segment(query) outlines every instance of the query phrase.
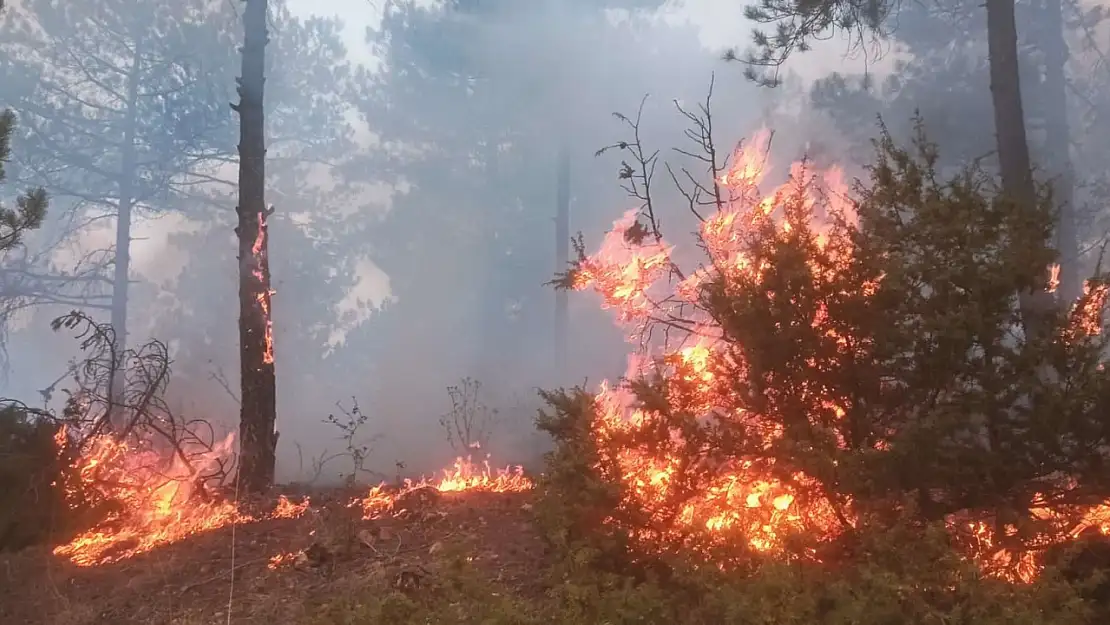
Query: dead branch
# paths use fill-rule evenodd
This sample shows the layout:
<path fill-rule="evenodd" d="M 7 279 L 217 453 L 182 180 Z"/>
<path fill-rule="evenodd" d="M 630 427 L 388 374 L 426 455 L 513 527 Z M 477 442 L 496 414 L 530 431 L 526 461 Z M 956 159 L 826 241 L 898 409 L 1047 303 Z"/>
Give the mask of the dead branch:
<path fill-rule="evenodd" d="M 640 135 L 640 129 L 644 107 L 648 98 L 646 93 L 640 103 L 635 120 L 615 111 L 612 115 L 629 127 L 632 131 L 632 141 L 621 141 L 599 149 L 594 156 L 599 156 L 612 149 L 628 152 L 636 160 L 635 168 L 624 160 L 618 175 L 621 180 L 628 181 L 621 185 L 629 195 L 641 201 L 641 210 L 647 218 L 653 235 L 657 241 L 662 239 L 661 225 L 655 211 L 651 185 L 658 160 L 659 150 L 654 151 L 650 154 L 646 153 Z"/>
<path fill-rule="evenodd" d="M 171 360 L 167 345 L 155 339 L 135 348 L 117 351 L 111 326 L 96 321 L 84 313 L 75 311 L 54 320 L 52 326 L 56 331 L 64 329 L 74 331 L 85 360 L 71 363 L 72 389 L 65 389 L 67 400 L 61 421 L 70 430 L 74 453 L 82 454 L 104 435 L 138 450 L 151 451 L 159 466 L 142 467 L 165 481 L 188 479 L 193 481 L 199 495 L 206 496 L 206 489 L 226 484 L 235 463 L 215 452 L 218 442 L 215 430 L 207 420 L 188 419 L 172 411 L 164 398 L 171 374 Z M 168 476 L 163 473 L 175 460 L 185 467 L 187 476 Z M 112 424 L 115 417 L 122 417 L 123 426 L 113 429 Z"/>
<path fill-rule="evenodd" d="M 478 395 L 482 386 L 480 381 L 465 376 L 458 385 L 447 386 L 447 390 L 451 403 L 451 410 L 440 417 L 440 425 L 444 429 L 448 443 L 456 453 L 465 453 L 471 450 L 488 446 L 493 429 L 498 419 L 499 411 L 486 405 Z"/>

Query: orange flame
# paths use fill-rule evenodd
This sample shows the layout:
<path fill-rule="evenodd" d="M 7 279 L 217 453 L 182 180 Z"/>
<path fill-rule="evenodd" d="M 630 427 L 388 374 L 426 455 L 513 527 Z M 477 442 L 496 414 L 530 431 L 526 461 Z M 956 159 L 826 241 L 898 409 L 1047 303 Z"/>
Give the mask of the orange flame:
<path fill-rule="evenodd" d="M 69 542 L 54 549 L 55 554 L 69 559 L 79 566 L 88 566 L 119 561 L 180 540 L 190 535 L 250 519 L 229 502 L 207 500 L 200 479 L 214 468 L 219 460 L 230 455 L 235 436 L 230 435 L 208 455 L 197 455 L 191 465 L 185 463 L 177 453 L 167 458 L 156 450 L 137 449 L 104 435 L 90 441 L 87 451 L 77 461 L 78 476 L 82 484 L 95 490 L 102 500 L 109 502 L 113 510 L 97 527 L 82 533 Z M 63 428 L 56 440 L 64 444 L 66 435 Z"/>
<path fill-rule="evenodd" d="M 268 242 L 267 219 L 265 212 L 259 212 L 258 217 L 258 229 L 252 249 L 252 253 L 255 262 L 252 274 L 263 288 L 256 298 L 265 319 L 265 349 L 262 361 L 266 364 L 274 364 L 271 307 L 271 299 L 275 291 L 269 287 L 268 275 L 266 275 Z"/>
<path fill-rule="evenodd" d="M 267 568 L 271 570 L 277 570 L 293 566 L 299 561 L 307 558 L 304 550 L 280 553 L 273 556 L 268 560 Z"/>
<path fill-rule="evenodd" d="M 396 503 L 401 497 L 422 489 L 431 489 L 442 493 L 475 492 L 523 492 L 533 489 L 534 483 L 525 475 L 521 466 L 509 467 L 494 471 L 491 467 L 488 455 L 481 463 L 475 464 L 470 457 L 456 459 L 452 468 L 444 469 L 440 478 L 422 478 L 418 480 L 406 480 L 399 489 L 390 489 L 383 483 L 372 488 L 364 497 L 354 500 L 351 504 L 362 507 L 364 519 L 378 518 L 395 510 Z"/>
<path fill-rule="evenodd" d="M 640 240 L 626 235 L 638 219 L 636 210 L 626 212 L 576 274 L 574 288 L 595 290 L 640 347 L 629 358 L 625 379 L 634 381 L 650 371 L 665 376 L 669 405 L 674 413 L 698 415 L 702 421 L 728 422 L 756 438 L 767 449 L 782 438 L 782 426 L 737 407 L 735 377 L 718 375 L 717 370 L 744 371 L 744 365 L 722 340 L 723 330 L 697 305 L 706 281 L 727 277 L 723 284 L 762 284 L 769 261 L 749 256 L 747 242 L 795 238 L 814 253 L 807 260 L 815 285 L 841 274 L 852 252 L 848 236 L 829 237 L 833 229 L 859 224 L 840 169 L 833 168 L 814 177 L 798 162 L 791 167 L 791 179 L 766 196 L 757 189 L 766 176 L 768 132 L 761 129 L 756 138 L 738 148 L 729 170 L 715 180 L 728 191 L 728 200 L 700 224 L 699 241 L 710 260 L 689 274 L 673 269 L 676 248 L 659 239 Z M 671 429 L 670 440 L 647 449 L 628 444 L 639 431 L 658 432 L 662 418 L 643 409 L 627 386 L 603 382 L 595 396 L 596 418 L 592 428 L 602 460 L 597 469 L 614 465 L 624 493 L 622 507 L 649 515 L 651 522 L 631 528 L 640 547 L 649 551 L 684 546 L 702 549 L 742 542 L 760 553 L 780 551 L 788 534 L 805 534 L 812 543 L 832 539 L 857 522 L 850 500 L 832 500 L 812 477 L 799 472 L 785 477 L 767 458 L 735 461 L 726 466 L 716 466 L 702 478 L 691 478 L 690 449 L 681 432 Z M 1032 580 L 1038 568 L 1035 556 L 1003 549 L 989 523 L 949 520 L 953 531 L 972 534 L 967 554 L 992 573 L 1015 580 Z M 1099 333 L 1110 286 L 1089 284 L 1073 311 L 1071 338 Z M 833 400 L 819 400 L 811 420 L 833 433 L 840 448 L 846 445 L 832 424 L 844 418 L 845 411 Z M 686 340 L 678 344 L 647 341 L 645 329 L 655 321 L 673 327 L 675 318 L 687 323 Z M 839 350 L 850 349 L 849 341 L 833 325 L 823 304 L 808 322 Z M 1110 532 L 1110 504 L 1089 509 L 1081 526 Z M 864 297 L 877 292 L 882 276 L 858 285 Z M 1059 280 L 1059 266 L 1049 268 L 1049 289 L 1054 291 Z M 1057 514 L 1041 507 L 1033 513 L 1046 520 Z M 811 395 L 817 391 L 801 386 L 797 393 Z M 886 442 L 878 439 L 875 449 L 885 449 Z M 686 275 L 674 284 L 666 278 Z M 1078 535 L 1073 527 L 1064 534 Z"/>
<path fill-rule="evenodd" d="M 1059 263 L 1053 263 L 1049 268 L 1049 274 L 1046 289 L 1047 292 L 1052 293 L 1056 293 L 1060 285 L 1060 275 L 1061 267 Z"/>
<path fill-rule="evenodd" d="M 1097 336 L 1102 333 L 1103 315 L 1110 291 L 1110 284 L 1087 282 L 1084 286 L 1083 292 L 1072 308 L 1068 326 L 1065 330 L 1065 340 L 1069 342 L 1075 342 L 1085 337 Z"/>
<path fill-rule="evenodd" d="M 298 504 L 294 503 L 284 495 L 280 495 L 275 510 L 270 514 L 271 518 L 280 519 L 293 519 L 300 518 L 308 510 L 310 503 L 310 499 L 306 497 Z"/>
<path fill-rule="evenodd" d="M 69 495 L 76 498 L 78 491 L 91 491 L 111 506 L 111 512 L 96 526 L 54 549 L 53 553 L 84 567 L 121 561 L 185 539 L 191 536 L 234 524 L 250 523 L 266 519 L 297 519 L 308 511 L 311 502 L 307 497 L 297 503 L 282 494 L 270 514 L 254 516 L 241 511 L 236 503 L 219 499 L 205 491 L 201 478 L 222 460 L 231 458 L 235 435 L 230 435 L 208 453 L 191 455 L 192 463 L 185 463 L 179 454 L 164 454 L 152 449 L 137 449 L 107 436 L 100 436 L 90 441 L 85 452 L 74 462 L 80 484 L 67 485 Z M 420 488 L 433 488 L 442 492 L 482 491 L 493 492 L 517 492 L 531 489 L 532 483 L 519 467 L 491 470 L 488 457 L 481 464 L 460 458 L 437 479 L 409 480 L 400 491 L 390 491 L 383 486 L 375 487 L 360 503 L 366 511 L 392 509 L 397 497 Z M 284 554 L 271 559 L 270 568 L 278 568 L 296 560 L 298 554 Z M 54 437 L 60 451 L 70 443 L 63 427 Z"/>

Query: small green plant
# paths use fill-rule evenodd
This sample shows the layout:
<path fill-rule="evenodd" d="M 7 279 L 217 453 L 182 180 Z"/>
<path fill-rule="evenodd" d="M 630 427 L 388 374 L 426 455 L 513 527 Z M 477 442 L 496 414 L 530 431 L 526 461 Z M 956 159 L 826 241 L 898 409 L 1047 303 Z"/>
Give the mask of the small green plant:
<path fill-rule="evenodd" d="M 692 569 L 675 578 L 642 577 L 602 570 L 595 552 L 585 547 L 553 553 L 554 565 L 533 570 L 547 589 L 543 592 L 527 592 L 502 583 L 473 563 L 473 545 L 452 542 L 417 567 L 394 562 L 378 565 L 347 590 L 321 602 L 307 622 L 314 624 L 372 624 L 423 625 L 429 623 L 453 623 L 463 625 L 597 625 L 671 624 L 696 625 L 936 625 L 959 623 L 982 625 L 1085 625 L 1098 622 L 1067 585 L 1050 576 L 1022 588 L 981 576 L 975 568 L 952 557 L 942 533 L 911 530 L 911 534 L 885 533 L 860 536 L 860 557 L 852 566 L 836 568 L 776 562 L 752 571 L 724 573 L 715 569 Z"/>

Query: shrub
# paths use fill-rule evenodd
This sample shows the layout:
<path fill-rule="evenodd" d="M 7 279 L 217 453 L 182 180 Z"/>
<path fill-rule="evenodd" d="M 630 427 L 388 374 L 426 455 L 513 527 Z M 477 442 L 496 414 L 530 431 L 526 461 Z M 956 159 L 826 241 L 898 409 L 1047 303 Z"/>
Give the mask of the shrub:
<path fill-rule="evenodd" d="M 765 155 L 745 145 L 729 168 L 717 160 L 707 104 L 690 134 L 704 150 L 708 181 L 683 192 L 701 225 L 696 242 L 705 255 L 696 265 L 664 240 L 648 185 L 655 164 L 637 140 L 615 144 L 638 159 L 620 174 L 644 206 L 616 223 L 595 256 L 584 254 L 559 281 L 561 288 L 596 288 L 642 347 L 623 381 L 596 393 L 551 393 L 539 425 L 556 439 L 539 509 L 552 542 L 563 549 L 586 543 L 591 558 L 633 566 L 636 579 L 683 576 L 717 563 L 748 583 L 772 583 L 776 569 L 810 579 L 822 593 L 866 593 L 890 604 L 866 610 L 875 621 L 845 619 L 826 622 L 922 622 L 998 608 L 1016 622 L 1047 622 L 1036 597 L 1051 596 L 1070 607 L 1071 595 L 1046 580 L 1022 592 L 981 576 L 1029 581 L 1040 572 L 1044 549 L 1100 522 L 1110 488 L 1104 468 L 1110 443 L 1103 315 L 1108 286 L 1098 275 L 1078 302 L 1057 301 L 1053 291 L 1052 208 L 1048 201 L 1015 204 L 997 192 L 989 175 L 974 167 L 944 178 L 937 170 L 937 149 L 920 128 L 911 150 L 896 146 L 884 128 L 868 178 L 848 193 L 837 189 L 836 177 L 795 166 L 787 183 L 770 195 L 758 190 Z M 893 539 L 936 545 L 937 563 L 906 569 L 909 549 L 874 547 Z M 818 616 L 799 595 L 786 602 L 805 613 L 795 623 Z M 846 586 L 825 580 L 831 566 Z M 620 117 L 637 132 L 639 122 Z"/>
<path fill-rule="evenodd" d="M 64 542 L 75 534 L 104 523 L 120 523 L 125 518 L 163 509 L 165 494 L 171 492 L 175 502 L 185 498 L 209 499 L 227 481 L 233 460 L 226 437 L 221 442 L 210 424 L 200 419 L 186 419 L 170 410 L 162 397 L 169 380 L 170 360 L 166 346 L 155 339 L 119 354 L 110 327 L 76 311 L 53 320 L 54 330 L 74 330 L 85 358 L 71 365 L 72 378 L 60 416 L 45 410 L 33 410 L 16 401 L 0 398 L 0 504 L 0 548 L 17 548 L 45 541 Z"/>
<path fill-rule="evenodd" d="M 1088 568 L 1064 579 L 1052 568 L 1030 583 L 1016 584 L 989 575 L 953 547 L 948 527 L 942 523 L 925 524 L 909 512 L 893 523 L 866 525 L 839 544 L 840 556 L 822 563 L 813 558 L 771 556 L 748 551 L 749 559 L 722 569 L 705 565 L 705 554 L 692 554 L 681 545 L 670 550 L 638 551 L 629 528 L 646 526 L 651 520 L 621 497 L 625 485 L 605 468 L 587 427 L 592 419 L 592 396 L 580 390 L 544 394 L 553 408 L 539 423 L 559 441 L 541 480 L 535 510 L 538 525 L 550 546 L 555 566 L 546 575 L 551 589 L 541 613 L 559 615 L 558 623 L 683 623 L 691 625 L 881 624 L 1000 623 L 1037 625 L 1100 622 L 1099 603 L 1088 604 L 1083 597 L 1101 599 L 1086 590 L 1082 582 L 1093 572 Z M 1062 555 L 1058 562 L 1066 568 L 1071 561 Z"/>
<path fill-rule="evenodd" d="M 41 543 L 65 533 L 70 520 L 65 489 L 68 466 L 66 459 L 59 456 L 55 440 L 59 427 L 55 421 L 17 404 L 8 404 L 0 408 L 0 551 L 18 549 Z"/>

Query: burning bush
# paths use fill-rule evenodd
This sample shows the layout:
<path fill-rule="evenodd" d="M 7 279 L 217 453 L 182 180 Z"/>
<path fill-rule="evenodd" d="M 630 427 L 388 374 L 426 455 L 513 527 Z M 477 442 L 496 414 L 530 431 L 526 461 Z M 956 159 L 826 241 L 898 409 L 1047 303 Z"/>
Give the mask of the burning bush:
<path fill-rule="evenodd" d="M 207 421 L 183 419 L 172 413 L 161 399 L 169 379 L 170 360 L 164 344 L 153 340 L 135 349 L 117 350 L 111 328 L 77 312 L 55 319 L 54 330 L 74 330 L 86 358 L 71 367 L 72 385 L 67 389 L 63 414 L 23 408 L 21 404 L 4 400 L 0 457 L 4 494 L 15 499 L 3 509 L 19 515 L 0 526 L 5 544 L 17 547 L 49 538 L 65 544 L 54 551 L 81 564 L 93 564 L 140 552 L 196 530 L 228 523 L 239 517 L 234 505 L 219 501 L 212 489 L 221 485 L 229 475 L 233 438 L 218 439 Z M 48 399 L 54 388 L 43 391 Z"/>
<path fill-rule="evenodd" d="M 547 504 L 559 505 L 578 530 L 600 527 L 639 554 L 710 557 L 716 564 L 746 567 L 765 558 L 830 562 L 852 560 L 865 534 L 885 528 L 943 526 L 957 551 L 1004 579 L 1030 580 L 1040 568 L 1039 553 L 1084 531 L 1109 529 L 1107 472 L 1110 394 L 1102 329 L 1107 285 L 1096 276 L 1078 301 L 1059 301 L 1054 291 L 1053 210 L 1046 196 L 1034 203 L 1013 203 L 996 192 L 991 178 L 974 166 L 946 179 L 937 170 L 937 148 L 919 131 L 911 150 L 896 146 L 884 129 L 868 179 L 847 190 L 838 170 L 816 172 L 797 162 L 780 188 L 764 194 L 769 134 L 738 148 L 729 163 L 718 160 L 707 102 L 699 114 L 686 112 L 708 169 L 707 181 L 681 190 L 699 223 L 700 260 L 664 240 L 649 183 L 656 164 L 637 141 L 616 144 L 637 160 L 620 174 L 643 205 L 617 221 L 594 256 L 583 251 L 558 286 L 596 290 L 626 328 L 636 349 L 624 379 L 593 394 L 549 394 L 550 412 L 540 423 L 559 442 L 546 480 Z M 638 121 L 622 118 L 638 135 Z"/>

